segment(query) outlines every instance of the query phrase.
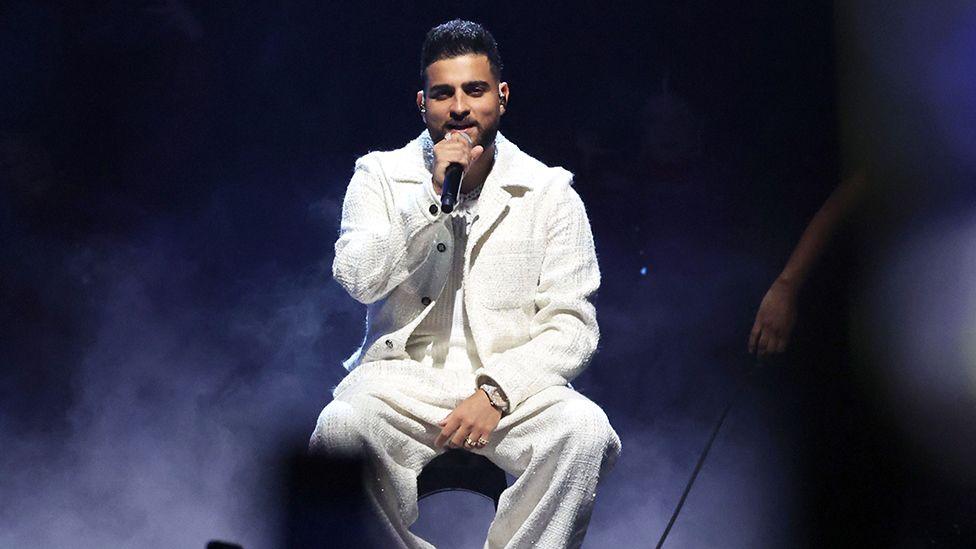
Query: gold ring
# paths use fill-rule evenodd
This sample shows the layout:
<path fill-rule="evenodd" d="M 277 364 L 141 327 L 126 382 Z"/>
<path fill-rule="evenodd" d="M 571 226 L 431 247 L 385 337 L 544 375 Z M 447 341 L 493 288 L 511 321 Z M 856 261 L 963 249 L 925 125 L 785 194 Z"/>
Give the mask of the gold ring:
<path fill-rule="evenodd" d="M 464 441 L 464 445 L 467 447 L 472 447 L 476 444 L 471 439 L 469 435 Z"/>

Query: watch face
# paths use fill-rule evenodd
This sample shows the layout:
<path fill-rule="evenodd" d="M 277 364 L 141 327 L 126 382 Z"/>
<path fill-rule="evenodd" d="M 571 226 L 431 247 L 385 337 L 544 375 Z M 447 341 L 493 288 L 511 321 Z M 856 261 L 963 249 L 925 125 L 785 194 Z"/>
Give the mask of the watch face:
<path fill-rule="evenodd" d="M 482 388 L 488 396 L 490 401 L 493 406 L 500 406 L 498 392 L 497 388 L 489 385 L 483 385 Z"/>

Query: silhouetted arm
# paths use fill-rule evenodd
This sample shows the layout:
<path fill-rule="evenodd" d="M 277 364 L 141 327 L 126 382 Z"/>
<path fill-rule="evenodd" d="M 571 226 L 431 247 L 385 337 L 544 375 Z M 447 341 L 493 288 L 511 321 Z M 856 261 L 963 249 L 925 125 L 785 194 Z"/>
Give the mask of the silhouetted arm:
<path fill-rule="evenodd" d="M 807 226 L 782 271 L 767 291 L 762 300 L 749 336 L 748 351 L 762 357 L 783 352 L 789 344 L 797 316 L 797 298 L 809 275 L 841 225 L 847 221 L 864 196 L 866 184 L 866 172 L 862 169 L 842 181 L 831 194 Z"/>

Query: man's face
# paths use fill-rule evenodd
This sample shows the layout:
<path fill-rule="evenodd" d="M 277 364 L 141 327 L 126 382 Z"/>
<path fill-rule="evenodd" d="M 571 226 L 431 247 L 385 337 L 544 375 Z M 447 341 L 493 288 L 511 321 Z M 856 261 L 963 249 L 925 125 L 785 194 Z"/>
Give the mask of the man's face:
<path fill-rule="evenodd" d="M 425 89 L 417 94 L 417 106 L 426 105 L 425 122 L 433 141 L 438 142 L 451 130 L 463 130 L 474 142 L 487 147 L 493 143 L 498 129 L 500 118 L 504 111 L 504 104 L 499 98 L 500 92 L 507 103 L 508 93 L 507 83 L 499 83 L 492 73 L 487 56 L 479 54 L 468 54 L 437 61 L 427 67 Z"/>

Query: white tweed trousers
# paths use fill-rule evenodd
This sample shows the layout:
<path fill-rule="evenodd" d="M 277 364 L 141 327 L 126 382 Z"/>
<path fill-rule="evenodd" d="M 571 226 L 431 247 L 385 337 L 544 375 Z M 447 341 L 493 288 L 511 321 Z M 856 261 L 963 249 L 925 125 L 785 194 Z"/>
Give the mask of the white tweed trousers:
<path fill-rule="evenodd" d="M 488 532 L 484 548 L 573 548 L 581 546 L 594 506 L 598 481 L 613 467 L 622 445 L 601 407 L 568 386 L 551 386 L 526 399 L 514 412 L 502 418 L 485 449 L 474 449 L 517 479 L 501 496 L 497 512 Z M 310 440 L 310 451 L 336 455 L 366 455 L 366 487 L 373 508 L 390 535 L 407 548 L 432 548 L 431 544 L 408 530 L 418 517 L 417 478 L 424 466 L 441 452 L 432 445 L 440 430 L 438 423 L 475 390 L 474 373 L 431 368 L 410 360 L 366 362 L 350 372 L 334 390 L 334 400 L 323 409 Z"/>

